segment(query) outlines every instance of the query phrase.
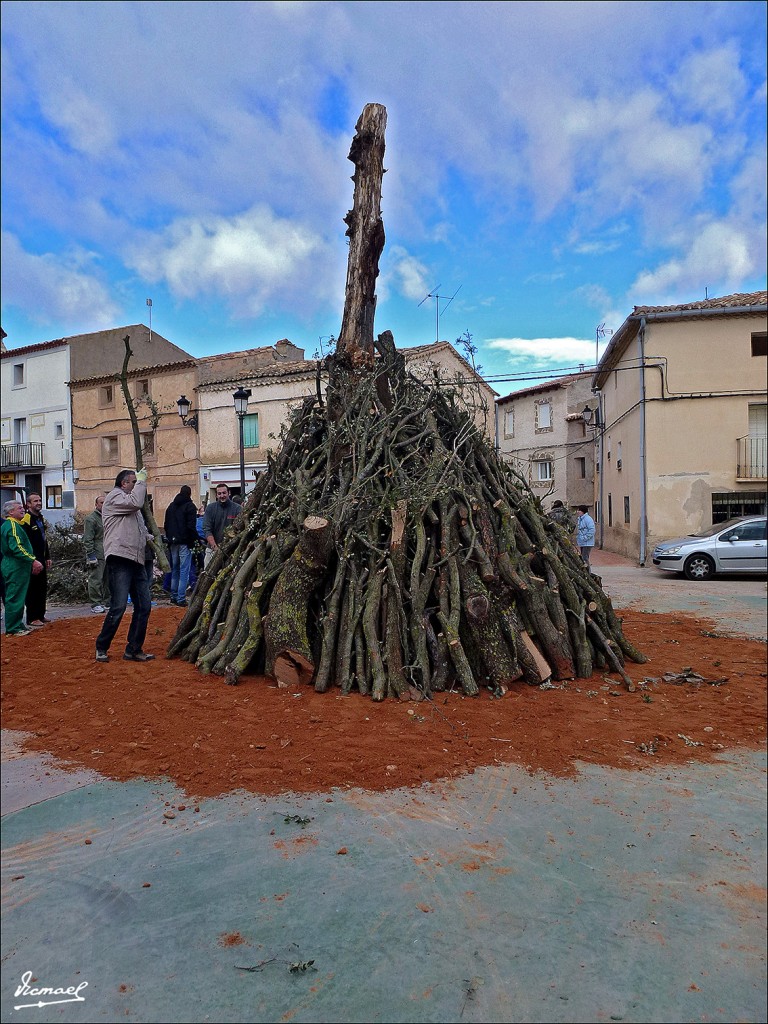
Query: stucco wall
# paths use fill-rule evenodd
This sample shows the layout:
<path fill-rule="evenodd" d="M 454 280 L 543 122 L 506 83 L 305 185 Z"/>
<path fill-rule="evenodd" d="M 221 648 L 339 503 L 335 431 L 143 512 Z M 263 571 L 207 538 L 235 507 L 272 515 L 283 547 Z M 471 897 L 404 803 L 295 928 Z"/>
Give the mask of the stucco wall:
<path fill-rule="evenodd" d="M 647 559 L 658 541 L 700 530 L 712 523 L 712 493 L 721 492 L 765 491 L 765 481 L 745 481 L 737 479 L 737 439 L 749 433 L 749 405 L 766 401 L 759 391 L 766 386 L 766 358 L 751 356 L 751 334 L 766 330 L 766 316 L 753 314 L 686 321 L 649 321 L 645 334 L 646 388 Z M 602 393 L 605 411 L 604 547 L 630 557 L 640 557 L 641 467 L 641 383 L 639 338 L 634 339 L 604 384 Z M 623 496 L 630 497 L 630 524 L 623 523 Z M 608 494 L 613 498 L 613 527 L 608 525 Z M 622 469 L 617 469 L 618 442 L 622 443 Z"/>
<path fill-rule="evenodd" d="M 14 443 L 13 420 L 27 419 L 27 442 L 44 444 L 45 467 L 14 471 L 14 484 L 29 486 L 32 477 L 39 477 L 45 517 L 51 523 L 64 522 L 72 517 L 72 509 L 54 507 L 60 493 L 61 501 L 67 501 L 64 492 L 73 492 L 71 457 L 71 432 L 68 389 L 66 383 L 69 376 L 69 350 L 67 345 L 14 356 L 12 349 L 0 362 L 0 395 L 2 399 L 2 421 L 0 425 L 0 436 L 3 445 Z M 15 364 L 24 364 L 24 386 L 13 386 L 13 376 Z"/>
<path fill-rule="evenodd" d="M 536 495 L 543 499 L 546 509 L 556 499 L 572 507 L 582 503 L 593 505 L 594 471 L 594 448 L 593 433 L 585 428 L 580 415 L 585 405 L 594 403 L 590 385 L 591 378 L 587 376 L 568 383 L 514 395 L 497 404 L 498 436 L 499 451 L 504 457 L 516 462 Z M 554 478 L 552 482 L 543 483 L 538 481 L 531 467 L 531 460 L 550 458 L 554 464 Z M 537 406 L 548 401 L 552 408 L 552 429 L 542 430 L 537 424 Z M 506 414 L 511 407 L 514 413 L 514 434 L 510 437 L 505 433 Z M 585 459 L 585 478 L 580 477 L 575 460 L 581 456 Z M 578 421 L 567 419 L 572 415 L 580 414 Z"/>
<path fill-rule="evenodd" d="M 78 507 L 88 511 L 92 509 L 96 495 L 113 487 L 116 475 L 122 469 L 135 467 L 136 461 L 130 420 L 119 384 L 115 382 L 115 398 L 113 407 L 105 407 L 100 396 L 101 384 L 72 386 L 73 442 L 75 466 L 80 477 L 76 486 Z M 154 454 L 145 456 L 144 462 L 149 474 L 148 493 L 152 496 L 155 515 L 161 525 L 165 509 L 184 483 L 192 487 L 194 495 L 197 488 L 198 466 L 198 436 L 192 427 L 183 425 L 178 415 L 177 400 L 182 393 L 189 397 L 193 395 L 196 381 L 196 370 L 193 365 L 182 370 L 156 371 L 150 375 L 151 400 L 157 405 L 160 418 L 154 434 Z M 108 436 L 116 436 L 118 440 L 118 458 L 113 462 L 105 456 L 104 439 Z M 149 408 L 140 404 L 137 413 L 141 433 L 151 433 Z M 135 389 L 136 378 L 131 378 L 131 392 Z"/>

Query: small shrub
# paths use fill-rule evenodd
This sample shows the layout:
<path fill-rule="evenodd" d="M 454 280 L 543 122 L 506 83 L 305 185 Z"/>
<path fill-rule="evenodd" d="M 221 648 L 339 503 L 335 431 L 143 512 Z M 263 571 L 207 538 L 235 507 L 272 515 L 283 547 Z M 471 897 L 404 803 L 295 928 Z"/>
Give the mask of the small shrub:
<path fill-rule="evenodd" d="M 57 524 L 47 530 L 47 537 L 52 565 L 48 575 L 48 599 L 62 604 L 79 604 L 88 602 L 86 556 L 82 538 L 82 529 L 78 535 L 74 524 Z"/>

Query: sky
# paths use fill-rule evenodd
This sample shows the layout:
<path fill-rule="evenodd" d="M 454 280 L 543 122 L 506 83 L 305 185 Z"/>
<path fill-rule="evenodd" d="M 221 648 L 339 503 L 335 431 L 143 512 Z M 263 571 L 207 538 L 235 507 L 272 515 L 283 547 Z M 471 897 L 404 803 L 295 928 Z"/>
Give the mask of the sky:
<path fill-rule="evenodd" d="M 399 347 L 471 337 L 476 362 L 501 395 L 527 385 L 525 381 L 593 363 L 635 305 L 662 305 L 766 288 L 766 16 L 763 2 L 346 2 L 33 2 L 2 2 L 2 325 L 9 348 L 150 320 L 154 330 L 196 357 L 270 344 L 286 336 L 311 356 L 340 331 L 347 257 L 344 216 L 352 204 L 352 165 L 347 158 L 357 119 L 368 101 L 385 104 L 388 119 L 382 205 L 386 242 L 380 263 L 376 331 L 391 330 Z"/>

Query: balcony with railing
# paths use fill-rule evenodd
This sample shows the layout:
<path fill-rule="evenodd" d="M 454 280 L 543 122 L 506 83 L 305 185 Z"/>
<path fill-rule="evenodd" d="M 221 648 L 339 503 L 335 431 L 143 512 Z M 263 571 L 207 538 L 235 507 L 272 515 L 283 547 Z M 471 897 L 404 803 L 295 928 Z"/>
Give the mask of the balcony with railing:
<path fill-rule="evenodd" d="M 768 451 L 768 438 L 764 436 L 748 436 L 737 439 L 737 479 L 741 481 L 752 480 L 765 481 L 767 477 Z"/>
<path fill-rule="evenodd" d="M 0 470 L 16 470 L 45 468 L 45 444 L 41 442 L 27 442 L 23 443 L 5 444 L 0 445 Z"/>

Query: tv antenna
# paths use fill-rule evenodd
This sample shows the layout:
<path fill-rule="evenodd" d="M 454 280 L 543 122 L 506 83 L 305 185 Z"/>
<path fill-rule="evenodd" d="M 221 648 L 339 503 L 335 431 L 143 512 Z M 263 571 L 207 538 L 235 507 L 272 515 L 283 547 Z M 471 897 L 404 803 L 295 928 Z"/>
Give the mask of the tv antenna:
<path fill-rule="evenodd" d="M 147 298 L 146 303 L 149 313 L 149 341 L 152 342 L 152 308 L 153 304 L 151 298 Z"/>
<path fill-rule="evenodd" d="M 612 329 L 606 329 L 604 321 L 596 327 L 595 332 L 596 343 L 595 356 L 595 368 L 596 370 L 599 362 L 598 353 L 600 339 L 608 336 L 612 336 L 614 332 Z"/>
<path fill-rule="evenodd" d="M 418 305 L 419 307 L 429 299 L 433 298 L 435 302 L 436 330 L 435 342 L 439 341 L 439 318 L 445 311 L 453 300 L 460 289 L 461 285 L 457 289 L 451 297 L 437 294 L 441 285 L 438 285 L 429 293 L 425 297 Z M 440 308 L 440 300 L 447 300 L 441 310 Z"/>

